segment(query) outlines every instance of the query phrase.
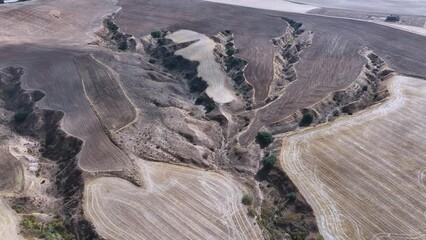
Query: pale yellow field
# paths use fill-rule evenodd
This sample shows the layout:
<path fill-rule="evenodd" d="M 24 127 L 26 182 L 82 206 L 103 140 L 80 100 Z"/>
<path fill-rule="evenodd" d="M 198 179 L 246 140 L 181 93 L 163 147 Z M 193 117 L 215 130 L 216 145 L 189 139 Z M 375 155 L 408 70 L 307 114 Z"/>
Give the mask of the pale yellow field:
<path fill-rule="evenodd" d="M 138 239 L 238 239 L 262 239 L 261 231 L 253 219 L 248 216 L 246 207 L 241 204 L 243 193 L 240 186 L 230 178 L 217 173 L 160 163 L 145 162 L 140 164 L 144 176 L 145 188 L 139 188 L 124 180 L 117 178 L 109 178 L 105 177 L 96 179 L 87 183 L 85 191 L 84 206 L 85 212 L 90 221 L 94 224 L 98 233 L 106 239 L 121 239 L 125 240 Z"/>
<path fill-rule="evenodd" d="M 23 239 L 22 236 L 18 235 L 19 230 L 18 228 L 20 219 L 19 219 L 17 215 L 5 201 L 0 197 L 0 233 L 1 239 L 19 240 Z"/>
<path fill-rule="evenodd" d="M 180 55 L 185 58 L 192 61 L 196 61 L 200 63 L 198 67 L 198 76 L 207 82 L 209 86 L 206 90 L 206 93 L 215 101 L 219 103 L 227 103 L 232 101 L 235 97 L 233 92 L 228 88 L 227 83 L 228 78 L 224 71 L 222 70 L 221 65 L 217 62 L 213 53 L 216 43 L 210 38 L 203 34 L 188 30 L 179 30 L 167 36 L 170 39 L 177 43 L 181 43 L 199 40 L 185 48 L 179 50 L 174 54 Z"/>
<path fill-rule="evenodd" d="M 391 240 L 426 239 L 426 104 L 426 81 L 407 77 L 395 77 L 390 84 L 391 98 L 375 108 L 364 111 L 354 116 L 346 117 L 335 122 L 288 136 L 283 142 L 282 166 L 307 199 L 313 208 L 321 231 L 326 239 L 384 239 Z"/>

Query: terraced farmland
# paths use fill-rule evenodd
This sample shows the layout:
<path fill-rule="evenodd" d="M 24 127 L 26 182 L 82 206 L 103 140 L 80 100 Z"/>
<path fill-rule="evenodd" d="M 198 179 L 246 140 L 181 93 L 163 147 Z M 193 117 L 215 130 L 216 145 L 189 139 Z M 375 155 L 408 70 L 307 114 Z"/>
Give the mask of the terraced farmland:
<path fill-rule="evenodd" d="M 426 95 L 426 81 L 408 77 L 396 77 L 390 82 L 391 98 L 380 106 L 366 110 L 354 117 L 347 117 L 332 123 L 293 134 L 284 139 L 282 154 L 282 166 L 304 195 L 315 211 L 322 234 L 330 239 L 426 239 L 426 224 L 425 220 L 426 206 L 426 160 L 425 155 L 426 123 L 423 119 L 426 113 L 424 103 Z"/>
<path fill-rule="evenodd" d="M 145 180 L 143 188 L 139 188 L 122 179 L 116 178 L 99 178 L 89 182 L 85 190 L 84 208 L 87 216 L 94 224 L 100 235 L 108 239 L 240 239 L 262 239 L 261 230 L 247 214 L 247 210 L 241 203 L 243 193 L 240 185 L 222 174 L 161 163 L 151 163 L 147 162 L 140 165 Z"/>

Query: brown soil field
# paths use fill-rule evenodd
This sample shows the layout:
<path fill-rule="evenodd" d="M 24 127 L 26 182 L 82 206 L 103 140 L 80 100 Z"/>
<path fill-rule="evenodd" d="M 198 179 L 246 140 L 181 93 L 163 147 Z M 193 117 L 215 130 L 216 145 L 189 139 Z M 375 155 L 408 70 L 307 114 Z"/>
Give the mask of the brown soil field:
<path fill-rule="evenodd" d="M 123 91 L 116 78 L 112 72 L 106 66 L 95 59 L 91 56 L 87 55 L 87 56 L 76 57 L 75 60 L 84 88 L 86 94 L 95 111 L 104 125 L 111 131 L 116 131 L 124 127 L 135 120 L 136 116 L 136 111 L 132 104 Z"/>
<path fill-rule="evenodd" d="M 7 63 L 11 65 L 23 66 L 25 70 L 22 80 L 24 87 L 28 89 L 38 89 L 49 94 L 38 103 L 39 107 L 63 111 L 65 115 L 61 123 L 62 126 L 65 131 L 85 141 L 84 146 L 80 154 L 79 164 L 82 169 L 89 171 L 118 171 L 132 168 L 132 164 L 126 155 L 117 147 L 112 143 L 105 132 L 104 128 L 98 119 L 85 95 L 81 79 L 73 58 L 80 55 L 79 53 L 70 51 L 51 48 L 26 45 L 17 45 L 13 46 L 1 46 L 1 59 L 7 59 Z"/>
<path fill-rule="evenodd" d="M 421 76 L 426 76 L 426 57 L 422 53 L 426 51 L 425 38 L 421 36 L 372 23 L 326 17 L 263 10 L 199 1 L 181 1 L 177 4 L 171 0 L 147 1 L 139 1 L 126 0 L 119 2 L 122 9 L 117 15 L 117 22 L 122 27 L 123 31 L 138 36 L 145 35 L 156 29 L 165 29 L 170 30 L 187 29 L 212 35 L 228 29 L 234 32 L 236 45 L 241 51 L 237 56 L 247 60 L 248 65 L 245 71 L 246 78 L 255 88 L 255 101 L 262 101 L 268 96 L 269 86 L 273 78 L 273 46 L 270 40 L 281 35 L 288 24 L 279 17 L 284 16 L 303 23 L 304 29 L 314 31 L 313 45 L 302 51 L 299 62 L 295 67 L 298 74 L 298 80 L 288 86 L 284 94 L 277 100 L 257 112 L 257 116 L 247 131 L 241 135 L 240 140 L 241 145 L 247 145 L 252 142 L 256 133 L 263 127 L 285 118 L 297 110 L 311 105 L 319 101 L 329 93 L 347 87 L 360 73 L 362 66 L 365 62 L 358 52 L 363 46 L 368 46 L 386 61 L 394 69 L 401 72 Z"/>
<path fill-rule="evenodd" d="M 121 239 L 125 240 L 134 239 L 261 239 L 262 235 L 259 227 L 254 220 L 247 215 L 247 209 L 241 202 L 243 194 L 241 186 L 227 176 L 217 173 L 160 163 L 151 163 L 147 162 L 140 165 L 144 179 L 145 188 L 139 188 L 124 180 L 117 178 L 98 178 L 89 182 L 85 190 L 84 208 L 87 216 L 95 225 L 96 229 L 102 237 L 109 239 Z"/>
<path fill-rule="evenodd" d="M 365 110 L 356 116 L 343 118 L 331 123 L 290 135 L 284 138 L 281 165 L 301 191 L 313 208 L 322 234 L 328 239 L 424 239 L 426 235 L 425 213 L 426 209 L 426 181 L 425 136 L 426 122 L 422 120 L 426 112 L 424 105 L 426 93 L 426 81 L 408 77 L 395 77 L 389 84 L 391 95 L 390 99 L 375 108 Z"/>

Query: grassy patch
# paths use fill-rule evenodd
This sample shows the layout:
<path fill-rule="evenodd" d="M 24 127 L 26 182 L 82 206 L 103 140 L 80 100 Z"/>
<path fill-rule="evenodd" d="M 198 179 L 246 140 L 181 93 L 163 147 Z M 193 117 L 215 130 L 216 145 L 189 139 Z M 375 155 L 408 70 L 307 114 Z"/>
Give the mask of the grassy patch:
<path fill-rule="evenodd" d="M 67 224 L 64 220 L 58 217 L 50 221 L 44 222 L 39 221 L 34 215 L 24 215 L 22 217 L 21 224 L 22 232 L 31 239 L 31 238 L 38 238 L 48 240 L 69 240 L 74 239 L 73 235 L 68 231 Z"/>

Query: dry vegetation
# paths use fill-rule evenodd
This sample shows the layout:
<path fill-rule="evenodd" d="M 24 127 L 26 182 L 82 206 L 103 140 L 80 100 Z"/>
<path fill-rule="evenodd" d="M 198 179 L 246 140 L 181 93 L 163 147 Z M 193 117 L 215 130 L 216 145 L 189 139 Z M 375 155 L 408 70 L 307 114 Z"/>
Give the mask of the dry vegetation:
<path fill-rule="evenodd" d="M 426 81 L 407 77 L 396 77 L 390 82 L 391 98 L 380 106 L 366 110 L 354 117 L 347 117 L 332 123 L 293 134 L 284 139 L 282 155 L 282 166 L 301 191 L 313 208 L 318 218 L 320 229 L 324 236 L 330 239 L 422 239 L 426 237 L 425 212 L 425 169 L 424 148 L 426 123 L 423 119 L 426 109 L 423 104 L 426 94 Z"/>

